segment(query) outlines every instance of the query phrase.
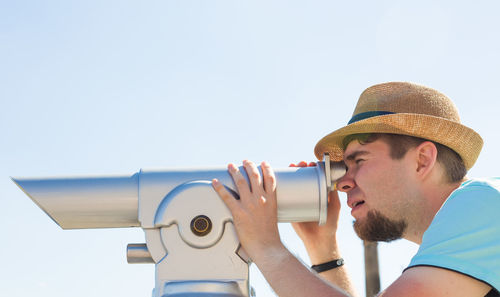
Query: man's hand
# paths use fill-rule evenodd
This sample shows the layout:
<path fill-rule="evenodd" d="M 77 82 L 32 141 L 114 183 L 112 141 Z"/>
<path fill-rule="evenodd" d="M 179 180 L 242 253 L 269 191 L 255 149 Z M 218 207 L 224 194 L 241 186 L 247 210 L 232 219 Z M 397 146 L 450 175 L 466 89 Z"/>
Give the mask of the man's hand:
<path fill-rule="evenodd" d="M 354 290 L 343 266 L 322 274 L 323 280 L 312 273 L 289 252 L 281 242 L 277 224 L 276 179 L 272 168 L 265 162 L 261 163 L 262 177 L 255 164 L 249 161 L 244 161 L 243 165 L 249 179 L 249 183 L 235 165 L 229 163 L 228 170 L 234 181 L 240 196 L 238 201 L 218 180 L 213 180 L 213 187 L 229 208 L 233 216 L 233 222 L 241 244 L 274 289 L 278 296 L 347 296 L 343 291 L 348 292 L 355 296 Z M 330 195 L 329 217 L 325 226 L 318 227 L 318 223 L 301 223 L 294 226 L 300 233 L 303 240 L 321 243 L 321 251 L 317 254 L 322 254 L 333 242 L 336 247 L 335 236 L 339 208 L 338 195 Z M 333 256 L 332 250 L 328 250 L 325 254 Z M 340 287 L 343 290 L 339 290 L 330 284 Z M 332 236 L 324 238 L 325 234 L 329 234 Z M 309 248 L 315 250 L 312 243 Z"/>
<path fill-rule="evenodd" d="M 327 220 L 325 224 L 320 227 L 317 222 L 313 222 L 291 223 L 295 231 L 304 243 L 305 246 L 311 260 L 312 264 L 320 264 L 340 257 L 337 246 L 336 235 L 339 217 L 340 203 L 337 191 L 331 191 L 328 196 L 328 205 Z M 302 161 L 297 164 L 290 164 L 290 167 L 301 167 L 316 166 L 316 163 L 312 162 L 308 163 Z"/>
<path fill-rule="evenodd" d="M 233 220 L 240 242 L 252 260 L 258 264 L 260 260 L 265 261 L 276 252 L 282 252 L 285 248 L 281 242 L 278 229 L 277 222 L 276 179 L 272 169 L 268 163 L 262 162 L 261 166 L 262 172 L 262 176 L 254 163 L 246 160 L 242 162 L 249 179 L 249 184 L 237 167 L 233 164 L 228 164 L 228 170 L 233 179 L 241 199 L 237 200 L 218 180 L 214 179 L 212 183 L 215 190 L 229 208 L 233 216 Z"/>

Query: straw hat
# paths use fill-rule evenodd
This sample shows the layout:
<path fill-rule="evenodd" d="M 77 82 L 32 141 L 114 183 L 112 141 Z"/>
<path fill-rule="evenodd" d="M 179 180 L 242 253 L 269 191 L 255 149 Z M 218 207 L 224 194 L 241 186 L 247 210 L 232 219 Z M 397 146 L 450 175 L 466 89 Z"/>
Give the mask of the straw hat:
<path fill-rule="evenodd" d="M 324 153 L 329 153 L 331 160 L 340 161 L 343 157 L 343 139 L 349 135 L 361 133 L 387 133 L 409 135 L 430 140 L 449 147 L 461 156 L 467 169 L 471 168 L 477 159 L 483 144 L 482 138 L 473 130 L 461 124 L 457 109 L 451 100 L 445 95 L 433 89 L 424 86 L 406 82 L 390 82 L 373 86 L 367 89 L 361 94 L 351 119 L 348 125 L 333 132 L 322 138 L 316 145 L 314 151 L 317 158 L 322 160 Z"/>

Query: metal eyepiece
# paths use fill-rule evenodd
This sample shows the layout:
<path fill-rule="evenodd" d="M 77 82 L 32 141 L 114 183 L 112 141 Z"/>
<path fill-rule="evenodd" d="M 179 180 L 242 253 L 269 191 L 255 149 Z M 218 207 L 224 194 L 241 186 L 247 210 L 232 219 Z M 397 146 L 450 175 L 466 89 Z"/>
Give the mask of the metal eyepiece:
<path fill-rule="evenodd" d="M 336 185 L 338 180 L 344 176 L 346 174 L 347 170 L 346 166 L 344 162 L 330 162 L 330 178 L 332 185 L 332 186 L 330 190 L 337 190 Z"/>

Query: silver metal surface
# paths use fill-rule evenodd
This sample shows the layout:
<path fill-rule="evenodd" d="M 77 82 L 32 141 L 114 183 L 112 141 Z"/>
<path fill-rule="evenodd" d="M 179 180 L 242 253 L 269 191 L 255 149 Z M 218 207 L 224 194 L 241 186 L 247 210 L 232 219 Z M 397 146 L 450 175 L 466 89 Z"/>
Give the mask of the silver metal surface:
<path fill-rule="evenodd" d="M 236 187 L 226 168 L 212 168 L 210 169 L 142 170 L 136 174 L 119 176 L 28 179 L 24 178 L 11 178 L 15 183 L 60 226 L 65 229 L 124 227 L 141 227 L 145 233 L 146 244 L 128 244 L 127 249 L 127 262 L 132 263 L 155 263 L 155 287 L 152 297 L 209 296 L 228 296 L 248 297 L 253 294 L 248 281 L 248 267 L 251 260 L 239 243 L 229 210 L 213 189 L 211 183 L 212 179 L 216 178 L 238 197 Z M 330 163 L 327 158 L 314 167 L 275 169 L 277 188 L 278 220 L 282 222 L 315 221 L 321 224 L 326 222 L 328 193 L 338 178 L 345 174 L 345 166 L 340 163 Z M 198 226 L 192 225 L 200 217 L 204 217 L 203 222 L 211 227 L 199 232 Z M 247 177 L 244 168 L 240 166 L 240 171 Z"/>
<path fill-rule="evenodd" d="M 213 178 L 217 178 L 229 188 L 236 192 L 236 188 L 230 176 L 225 168 L 153 171 L 142 170 L 138 173 L 131 175 L 83 177 L 29 178 L 11 178 L 15 183 L 43 210 L 60 226 L 64 229 L 134 227 L 153 228 L 155 211 L 167 194 L 178 186 L 191 181 L 203 181 L 210 182 Z M 276 169 L 278 210 L 278 218 L 280 222 L 313 221 L 323 222 L 326 211 L 327 191 L 323 162 L 319 162 L 319 166 L 315 167 Z M 344 174 L 345 170 L 343 166 L 332 162 L 330 174 L 333 180 Z"/>
<path fill-rule="evenodd" d="M 130 264 L 153 264 L 155 263 L 151 256 L 146 244 L 144 243 L 140 243 L 142 244 L 128 244 L 127 247 L 127 262 Z"/>
<path fill-rule="evenodd" d="M 139 227 L 138 214 L 138 174 L 132 175 L 110 176 L 78 177 L 42 178 L 11 178 L 44 212 L 46 212 L 62 229 L 101 228 L 126 227 Z"/>
<path fill-rule="evenodd" d="M 346 171 L 346 166 L 344 162 L 329 162 L 330 166 L 330 171 L 329 169 L 330 174 L 328 176 L 332 183 L 332 185 L 336 184 L 337 181 L 345 175 Z M 330 190 L 337 190 L 332 186 Z"/>
<path fill-rule="evenodd" d="M 326 203 L 327 199 L 327 195 L 325 185 L 325 175 L 319 167 L 308 167 L 304 168 L 293 168 L 275 169 L 277 185 L 278 221 L 283 222 L 310 221 L 319 221 L 320 217 L 320 202 Z M 188 169 L 178 170 L 141 170 L 139 180 L 139 200 L 147 199 L 149 203 L 145 204 L 140 202 L 139 219 L 142 227 L 153 228 L 155 211 L 163 200 L 166 195 L 181 185 L 187 183 L 195 181 L 202 181 L 211 182 L 212 178 L 217 178 L 222 183 L 235 192 L 237 192 L 236 187 L 226 168 L 216 168 L 212 169 L 200 169 L 192 170 Z M 240 167 L 240 172 L 245 173 L 243 167 Z"/>
<path fill-rule="evenodd" d="M 241 291 L 237 283 L 233 281 L 222 281 L 218 282 L 202 281 L 187 281 L 183 282 L 173 282 L 166 285 L 164 292 L 164 296 L 173 297 L 203 296 L 204 297 L 240 297 L 244 296 Z"/>
<path fill-rule="evenodd" d="M 154 220 L 152 228 L 145 228 L 147 246 L 156 264 L 156 280 L 154 297 L 167 296 L 206 296 L 188 291 L 179 294 L 177 290 L 184 290 L 187 283 L 191 284 L 190 280 L 200 280 L 205 284 L 209 280 L 212 285 L 208 287 L 202 286 L 197 288 L 213 288 L 215 284 L 219 284 L 215 288 L 226 288 L 228 280 L 232 280 L 232 289 L 236 285 L 238 294 L 232 293 L 226 296 L 249 296 L 248 273 L 249 259 L 241 248 L 232 221 L 231 213 L 213 189 L 210 181 L 196 180 L 183 183 L 170 190 L 166 196 L 161 199 L 153 214 Z M 207 217 L 213 224 L 210 232 L 204 236 L 199 236 L 192 232 L 190 225 L 191 221 L 200 215 Z M 141 196 L 141 207 L 143 199 L 152 201 L 151 197 L 156 197 L 156 194 L 145 191 Z"/>

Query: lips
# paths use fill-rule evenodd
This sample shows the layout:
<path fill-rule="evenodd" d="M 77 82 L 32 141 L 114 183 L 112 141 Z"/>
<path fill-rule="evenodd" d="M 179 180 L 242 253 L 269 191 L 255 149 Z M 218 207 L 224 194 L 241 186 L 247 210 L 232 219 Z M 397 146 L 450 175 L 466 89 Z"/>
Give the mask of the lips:
<path fill-rule="evenodd" d="M 357 198 L 349 197 L 348 195 L 348 199 L 347 203 L 349 207 L 354 208 L 361 205 L 365 203 L 365 201 L 361 199 Z"/>
<path fill-rule="evenodd" d="M 357 206 L 366 203 L 363 201 L 357 201 L 352 204 L 352 208 L 358 207 Z"/>
<path fill-rule="evenodd" d="M 359 216 L 356 214 L 365 203 L 365 201 L 359 198 L 363 198 L 361 197 L 356 197 L 353 195 L 350 196 L 350 198 L 348 194 L 348 199 L 347 203 L 350 208 L 351 208 L 351 215 L 355 217 Z"/>
<path fill-rule="evenodd" d="M 350 208 L 351 206 L 351 215 L 356 218 L 358 216 L 358 212 L 360 209 L 365 203 L 365 201 L 363 200 L 357 200 L 350 203 L 349 204 Z"/>

